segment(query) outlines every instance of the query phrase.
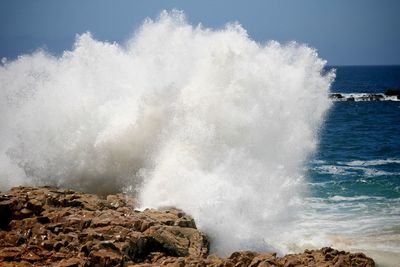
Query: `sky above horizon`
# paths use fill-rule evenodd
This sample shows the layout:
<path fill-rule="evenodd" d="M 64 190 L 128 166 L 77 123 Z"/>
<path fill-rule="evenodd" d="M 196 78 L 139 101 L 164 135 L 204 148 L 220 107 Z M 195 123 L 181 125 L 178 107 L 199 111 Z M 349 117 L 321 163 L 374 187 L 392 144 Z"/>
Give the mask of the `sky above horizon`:
<path fill-rule="evenodd" d="M 97 40 L 121 43 L 128 39 L 147 17 L 156 19 L 162 10 L 178 9 L 184 11 L 190 23 L 216 29 L 221 28 L 227 23 L 237 21 L 245 28 L 251 38 L 261 43 L 273 40 L 283 43 L 294 41 L 307 44 L 317 49 L 320 56 L 328 61 L 328 65 L 400 65 L 400 18 L 398 14 L 400 10 L 400 1 L 394 0 L 338 0 L 334 1 L 324 0 L 309 0 L 227 1 L 164 1 L 122 0 L 118 1 L 92 0 L 81 1 L 73 0 L 67 1 L 45 0 L 28 1 L 16 0 L 1 0 L 0 5 L 0 58 L 14 59 L 19 55 L 33 52 L 40 48 L 44 49 L 53 54 L 59 54 L 72 48 L 76 35 L 90 31 Z"/>

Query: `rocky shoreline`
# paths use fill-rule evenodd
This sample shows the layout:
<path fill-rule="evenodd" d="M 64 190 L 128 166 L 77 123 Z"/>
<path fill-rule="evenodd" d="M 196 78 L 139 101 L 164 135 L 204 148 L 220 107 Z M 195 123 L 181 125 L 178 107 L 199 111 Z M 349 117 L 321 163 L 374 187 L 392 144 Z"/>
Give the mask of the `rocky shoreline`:
<path fill-rule="evenodd" d="M 0 194 L 0 266 L 7 266 L 158 266 L 280 266 L 284 267 L 297 266 L 375 266 L 374 261 L 361 253 L 351 253 L 328 248 L 316 250 L 307 250 L 299 254 L 290 254 L 280 258 L 274 253 L 259 253 L 248 251 L 235 252 L 228 257 L 224 258 L 209 254 L 209 241 L 206 235 L 198 230 L 193 219 L 182 211 L 172 208 L 160 210 L 147 209 L 143 211 L 135 210 L 136 200 L 121 194 L 108 196 L 104 198 L 67 189 L 61 189 L 50 187 L 16 187 L 5 193 Z"/>
<path fill-rule="evenodd" d="M 336 101 L 347 101 L 351 102 L 358 101 L 400 101 L 400 90 L 398 89 L 389 89 L 382 93 L 333 93 L 329 94 L 329 99 Z"/>

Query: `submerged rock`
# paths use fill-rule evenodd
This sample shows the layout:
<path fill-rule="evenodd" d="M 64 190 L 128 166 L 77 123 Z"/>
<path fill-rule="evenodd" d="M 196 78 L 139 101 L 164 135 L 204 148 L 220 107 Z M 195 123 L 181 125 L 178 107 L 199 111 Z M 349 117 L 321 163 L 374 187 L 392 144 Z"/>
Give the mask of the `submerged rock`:
<path fill-rule="evenodd" d="M 104 199 L 92 195 L 50 187 L 16 187 L 0 197 L 0 266 L 7 266 L 127 266 L 374 266 L 374 261 L 363 254 L 353 254 L 328 248 L 279 257 L 274 254 L 261 254 L 254 252 L 236 252 L 226 259 L 209 254 L 209 242 L 207 237 L 197 229 L 193 218 L 181 211 L 173 208 L 161 210 L 147 209 L 143 211 L 135 210 L 136 200 L 122 194 L 111 195 Z"/>

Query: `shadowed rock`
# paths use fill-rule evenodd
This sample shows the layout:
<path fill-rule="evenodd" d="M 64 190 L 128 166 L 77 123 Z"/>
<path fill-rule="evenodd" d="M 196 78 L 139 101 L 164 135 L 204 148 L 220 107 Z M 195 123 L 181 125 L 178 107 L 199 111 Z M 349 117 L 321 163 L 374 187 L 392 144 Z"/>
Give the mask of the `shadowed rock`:
<path fill-rule="evenodd" d="M 390 96 L 399 96 L 400 94 L 400 89 L 389 89 L 385 91 L 385 95 Z"/>
<path fill-rule="evenodd" d="M 385 95 L 388 96 L 397 96 L 397 99 L 400 99 L 400 89 L 389 89 L 385 91 Z"/>

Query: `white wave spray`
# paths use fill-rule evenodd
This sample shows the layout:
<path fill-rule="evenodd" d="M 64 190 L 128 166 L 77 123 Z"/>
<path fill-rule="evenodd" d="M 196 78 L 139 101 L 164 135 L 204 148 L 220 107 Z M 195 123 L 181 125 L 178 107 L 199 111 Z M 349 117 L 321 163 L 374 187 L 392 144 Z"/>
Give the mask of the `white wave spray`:
<path fill-rule="evenodd" d="M 224 254 L 236 249 L 286 250 L 284 239 L 292 233 L 290 223 L 301 206 L 304 180 L 302 172 L 304 163 L 316 147 L 319 127 L 329 106 L 328 93 L 334 74 L 322 71 L 326 61 L 321 60 L 312 48 L 294 43 L 283 45 L 276 42 L 260 44 L 250 39 L 240 24 L 228 24 L 224 29 L 214 30 L 188 24 L 181 12 L 163 12 L 157 21 L 147 20 L 133 37 L 124 45 L 94 40 L 89 33 L 78 36 L 74 48 L 57 58 L 40 51 L 3 64 L 0 68 L 0 136 L 0 189 L 4 190 L 12 186 L 26 184 L 48 184 L 76 188 L 87 192 L 104 193 L 126 190 L 136 190 L 143 207 L 176 206 L 193 215 L 199 227 L 211 236 L 215 252 Z"/>

